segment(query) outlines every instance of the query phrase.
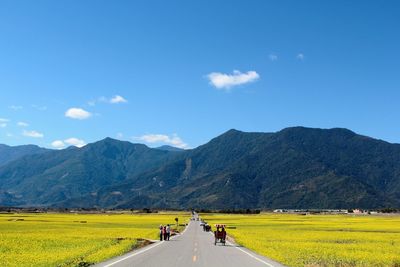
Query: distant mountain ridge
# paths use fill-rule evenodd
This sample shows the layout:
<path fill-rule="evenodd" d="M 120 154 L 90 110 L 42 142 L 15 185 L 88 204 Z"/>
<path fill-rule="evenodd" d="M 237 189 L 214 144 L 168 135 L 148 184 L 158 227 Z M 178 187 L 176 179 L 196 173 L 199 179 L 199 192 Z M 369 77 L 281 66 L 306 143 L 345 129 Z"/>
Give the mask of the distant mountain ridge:
<path fill-rule="evenodd" d="M 0 166 L 27 155 L 36 154 L 46 152 L 51 150 L 43 148 L 35 145 L 8 146 L 9 145 L 0 144 Z"/>
<path fill-rule="evenodd" d="M 162 145 L 164 146 L 156 147 L 156 149 L 170 151 L 176 151 L 181 152 L 179 151 L 184 151 L 184 149 L 168 145 Z"/>
<path fill-rule="evenodd" d="M 2 201 L 0 192 L 0 204 L 7 205 L 30 205 L 36 206 L 49 205 L 53 203 L 86 194 L 92 194 L 102 187 L 123 181 L 150 168 L 154 168 L 162 162 L 166 162 L 175 152 L 151 149 L 142 144 L 137 144 L 106 138 L 106 139 L 90 144 L 82 148 L 74 148 L 50 151 L 46 153 L 27 155 L 0 168 L 0 191 L 8 193 L 8 202 Z M 9 194 L 14 195 L 12 199 Z"/>
<path fill-rule="evenodd" d="M 172 151 L 119 141 L 108 138 L 81 148 L 44 153 L 39 155 L 28 155 L 0 167 L 0 205 L 14 205 L 27 206 L 38 205 L 64 207 L 141 208 L 145 207 L 164 208 L 352 208 L 369 208 L 400 207 L 400 146 L 357 134 L 347 129 L 319 129 L 300 127 L 292 127 L 273 133 L 248 133 L 235 130 L 230 130 L 195 149 L 179 151 Z"/>

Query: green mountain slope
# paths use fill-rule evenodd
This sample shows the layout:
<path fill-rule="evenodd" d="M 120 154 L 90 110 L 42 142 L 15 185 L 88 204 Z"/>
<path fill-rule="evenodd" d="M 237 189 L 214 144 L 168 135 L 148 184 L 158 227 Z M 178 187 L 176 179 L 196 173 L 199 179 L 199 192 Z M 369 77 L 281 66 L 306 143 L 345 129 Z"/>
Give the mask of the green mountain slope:
<path fill-rule="evenodd" d="M 36 155 L 29 155 L 8 164 L 0 168 L 0 190 L 8 194 L 8 203 L 3 201 L 2 205 L 46 205 L 87 194 L 93 194 L 102 187 L 121 182 L 149 169 L 153 168 L 164 162 L 168 161 L 175 153 L 161 150 L 151 149 L 144 145 L 118 141 L 108 138 L 81 148 L 71 148 L 59 151 L 53 151 Z"/>
<path fill-rule="evenodd" d="M 231 130 L 213 139 L 208 143 L 195 149 L 175 152 L 149 148 L 143 145 L 106 139 L 80 149 L 76 148 L 24 157 L 0 167 L 0 205 L 47 205 L 65 207 L 141 208 L 146 207 L 169 208 L 334 208 L 367 208 L 400 207 L 400 145 L 385 142 L 356 134 L 346 129 L 318 129 L 299 127 L 293 127 L 274 133 L 248 133 L 235 130 Z"/>
<path fill-rule="evenodd" d="M 27 155 L 42 153 L 50 150 L 42 148 L 41 148 L 35 145 L 10 146 L 0 144 L 0 166 L 4 165 L 12 161 L 20 158 L 26 155 Z"/>
<path fill-rule="evenodd" d="M 374 208 L 400 205 L 399 187 L 400 183 L 400 146 L 358 135 L 346 129 L 337 129 L 325 130 L 297 127 L 285 129 L 277 133 L 248 133 L 232 130 L 212 140 L 207 144 L 193 150 L 186 152 L 173 162 L 161 167 L 157 170 L 141 174 L 121 184 L 104 188 L 96 195 L 70 200 L 62 205 L 78 206 L 84 202 L 91 206 L 129 208 L 147 206 L 177 208 L 187 207 L 208 208 L 347 208 L 355 207 Z"/>

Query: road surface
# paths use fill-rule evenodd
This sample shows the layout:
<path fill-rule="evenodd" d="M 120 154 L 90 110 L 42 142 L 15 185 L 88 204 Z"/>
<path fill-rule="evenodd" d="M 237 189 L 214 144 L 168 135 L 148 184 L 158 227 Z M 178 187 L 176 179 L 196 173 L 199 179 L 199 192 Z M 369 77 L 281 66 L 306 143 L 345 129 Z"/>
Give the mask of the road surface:
<path fill-rule="evenodd" d="M 96 265 L 96 267 L 176 267 L 186 267 L 190 266 L 207 267 L 218 267 L 222 266 L 237 267 L 282 267 L 283 265 L 261 256 L 242 247 L 233 244 L 229 242 L 225 246 L 217 244 L 217 246 L 214 245 L 214 236 L 208 232 L 204 232 L 202 227 L 199 221 L 191 221 L 183 233 L 174 237 L 169 241 L 158 242 L 138 250 Z"/>

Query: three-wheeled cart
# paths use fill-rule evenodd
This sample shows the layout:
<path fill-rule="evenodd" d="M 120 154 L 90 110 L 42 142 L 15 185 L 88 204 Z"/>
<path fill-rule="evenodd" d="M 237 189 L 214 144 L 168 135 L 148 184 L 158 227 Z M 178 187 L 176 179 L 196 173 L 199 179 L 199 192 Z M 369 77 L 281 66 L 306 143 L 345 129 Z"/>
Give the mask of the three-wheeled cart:
<path fill-rule="evenodd" d="M 214 225 L 216 226 L 216 230 L 214 232 L 215 242 L 214 240 L 214 245 L 217 245 L 217 243 L 220 243 L 224 245 L 226 244 L 226 236 L 225 225 L 221 225 L 217 224 L 219 225 Z"/>

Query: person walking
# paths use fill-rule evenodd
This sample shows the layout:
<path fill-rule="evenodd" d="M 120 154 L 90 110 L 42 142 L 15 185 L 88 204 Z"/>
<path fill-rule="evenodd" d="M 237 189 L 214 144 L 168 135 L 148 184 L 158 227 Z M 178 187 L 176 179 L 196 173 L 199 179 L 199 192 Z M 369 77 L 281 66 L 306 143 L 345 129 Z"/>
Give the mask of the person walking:
<path fill-rule="evenodd" d="M 160 241 L 164 240 L 163 239 L 163 229 L 164 229 L 163 225 L 160 225 L 159 229 Z"/>
<path fill-rule="evenodd" d="M 167 238 L 168 242 L 170 238 L 170 225 L 168 224 L 166 228 Z"/>
<path fill-rule="evenodd" d="M 167 235 L 166 226 L 164 226 L 163 229 L 164 241 L 168 240 L 167 239 Z"/>

